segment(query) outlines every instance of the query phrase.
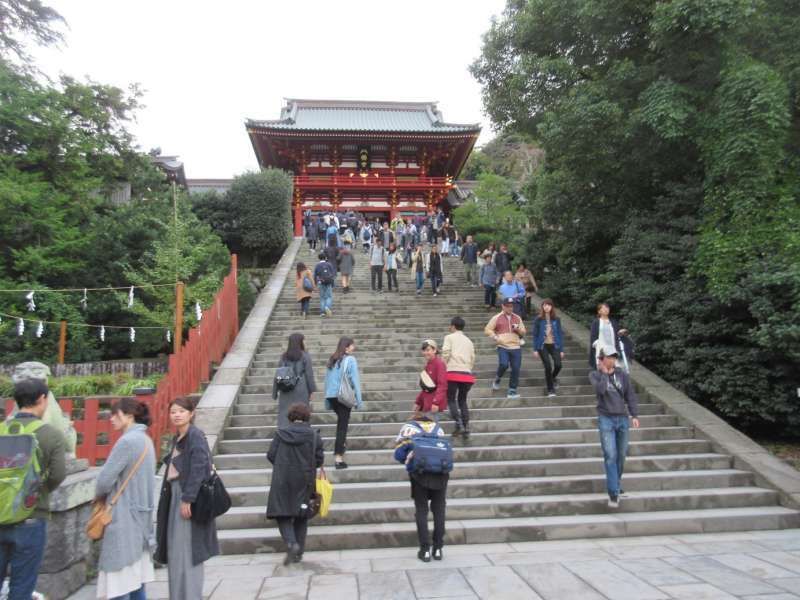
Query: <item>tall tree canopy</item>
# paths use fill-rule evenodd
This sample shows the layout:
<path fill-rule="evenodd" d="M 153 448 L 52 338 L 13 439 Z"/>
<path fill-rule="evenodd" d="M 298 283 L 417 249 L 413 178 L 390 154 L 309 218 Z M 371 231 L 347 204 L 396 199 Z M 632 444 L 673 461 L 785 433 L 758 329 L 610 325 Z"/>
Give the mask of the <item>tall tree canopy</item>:
<path fill-rule="evenodd" d="M 800 5 L 791 0 L 509 0 L 505 11 L 486 33 L 481 57 L 471 67 L 482 86 L 485 108 L 499 129 L 532 136 L 545 151 L 545 163 L 530 180 L 525 191 L 536 232 L 527 242 L 531 261 L 547 274 L 543 281 L 547 291 L 573 310 L 586 313 L 597 300 L 610 300 L 634 326 L 641 358 L 665 376 L 741 424 L 756 426 L 775 423 L 782 427 L 800 424 L 796 365 L 800 360 L 800 51 Z"/>

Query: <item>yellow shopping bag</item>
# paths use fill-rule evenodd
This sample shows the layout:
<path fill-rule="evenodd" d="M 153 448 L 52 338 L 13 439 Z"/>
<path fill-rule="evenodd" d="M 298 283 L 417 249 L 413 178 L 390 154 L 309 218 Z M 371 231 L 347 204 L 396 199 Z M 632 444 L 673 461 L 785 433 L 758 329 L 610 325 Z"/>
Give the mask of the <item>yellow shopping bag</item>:
<path fill-rule="evenodd" d="M 320 468 L 316 480 L 316 491 L 320 498 L 320 503 L 319 516 L 323 517 L 327 516 L 332 501 L 333 491 L 333 486 L 328 479 L 326 474 L 324 468 Z"/>

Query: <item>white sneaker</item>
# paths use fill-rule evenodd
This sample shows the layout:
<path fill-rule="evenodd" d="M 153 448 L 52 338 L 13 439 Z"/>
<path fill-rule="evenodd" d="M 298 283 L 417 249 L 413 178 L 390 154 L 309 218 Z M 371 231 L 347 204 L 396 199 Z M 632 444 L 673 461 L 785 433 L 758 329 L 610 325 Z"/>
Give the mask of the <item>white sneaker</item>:
<path fill-rule="evenodd" d="M 619 497 L 609 497 L 608 503 L 608 507 L 611 508 L 615 509 L 619 507 Z"/>
<path fill-rule="evenodd" d="M 491 387 L 492 390 L 496 391 L 500 389 L 500 381 L 496 379 L 494 379 L 492 384 Z"/>

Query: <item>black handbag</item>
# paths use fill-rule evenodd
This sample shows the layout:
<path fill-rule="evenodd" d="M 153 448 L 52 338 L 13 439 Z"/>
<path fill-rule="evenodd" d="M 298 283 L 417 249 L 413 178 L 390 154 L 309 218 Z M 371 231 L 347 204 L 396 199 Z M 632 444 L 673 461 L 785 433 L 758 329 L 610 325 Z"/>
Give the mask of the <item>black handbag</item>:
<path fill-rule="evenodd" d="M 195 502 L 192 503 L 191 518 L 195 523 L 204 524 L 227 512 L 230 508 L 232 503 L 229 495 L 221 479 L 213 469 L 211 474 L 201 485 L 196 498 Z"/>

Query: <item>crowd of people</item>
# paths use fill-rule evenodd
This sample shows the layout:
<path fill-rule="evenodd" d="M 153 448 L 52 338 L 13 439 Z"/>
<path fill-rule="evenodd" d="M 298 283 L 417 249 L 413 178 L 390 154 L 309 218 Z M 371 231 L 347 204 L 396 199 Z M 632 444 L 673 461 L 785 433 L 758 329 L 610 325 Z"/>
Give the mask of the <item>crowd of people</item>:
<path fill-rule="evenodd" d="M 499 390 L 505 374 L 509 372 L 506 398 L 517 401 L 526 335 L 530 332 L 531 351 L 542 362 L 547 396 L 556 396 L 565 352 L 563 328 L 552 299 L 543 300 L 534 316 L 531 301 L 538 284 L 523 262 L 512 269 L 513 260 L 505 243 L 480 250 L 469 235 L 464 242 L 442 214 L 419 222 L 400 219 L 381 224 L 330 215 L 325 219 L 307 221 L 309 248 L 314 252 L 319 239 L 325 242 L 313 270 L 300 261 L 296 267 L 296 293 L 302 317 L 307 317 L 314 292 L 319 294 L 321 316 L 331 316 L 336 275 L 340 274 L 343 293 L 348 293 L 355 262 L 355 240 L 360 240 L 370 266 L 372 290 L 381 294 L 384 272 L 389 292 L 398 290 L 397 272 L 404 263 L 413 274 L 417 295 L 429 277 L 434 297 L 441 291 L 443 257 L 460 257 L 467 286 L 484 286 L 484 305 L 493 312 L 483 331 L 496 344 L 497 368 L 490 389 Z M 97 593 L 99 598 L 144 600 L 146 584 L 154 580 L 153 561 L 167 565 L 170 599 L 202 599 L 204 561 L 219 553 L 215 521 L 193 518 L 193 507 L 201 487 L 213 474 L 212 456 L 204 433 L 193 424 L 195 400 L 177 397 L 169 406 L 169 418 L 176 432 L 163 461 L 165 472 L 158 503 L 154 506 L 156 452 L 146 430 L 151 421 L 147 405 L 133 398 L 121 398 L 111 406 L 111 426 L 122 433 L 97 477 L 96 500 L 113 505 L 112 519 L 101 542 L 98 566 Z M 419 347 L 424 365 L 419 377 L 419 391 L 396 438 L 394 458 L 407 469 L 416 518 L 420 561 L 442 560 L 445 531 L 446 494 L 453 454 L 431 461 L 429 451 L 450 448 L 450 440 L 471 436 L 468 394 L 475 383 L 475 345 L 465 333 L 465 319 L 454 316 L 442 343 L 426 338 Z M 273 465 L 266 516 L 274 520 L 287 548 L 284 564 L 302 562 L 317 472 L 324 462 L 323 438 L 310 426 L 313 395 L 319 390 L 303 333 L 291 333 L 276 370 L 272 396 L 277 402 L 277 424 L 266 458 Z M 16 384 L 14 396 L 19 410 L 0 426 L 0 435 L 34 434 L 42 477 L 36 506 L 19 521 L 0 522 L 0 577 L 10 570 L 10 600 L 32 598 L 46 542 L 48 496 L 65 478 L 65 442 L 61 433 L 41 420 L 47 408 L 48 387 L 43 381 L 30 380 Z M 634 351 L 628 332 L 612 317 L 609 305 L 601 303 L 590 330 L 589 381 L 595 391 L 609 507 L 617 508 L 624 493 L 622 481 L 630 427 L 639 427 L 638 400 L 628 372 Z M 352 411 L 364 406 L 355 339 L 343 335 L 325 364 L 324 407 L 336 415 L 333 467 L 346 470 L 347 433 Z M 446 411 L 455 424 L 451 436 L 446 435 L 439 419 Z M 428 514 L 433 513 L 433 535 L 428 531 Z"/>

